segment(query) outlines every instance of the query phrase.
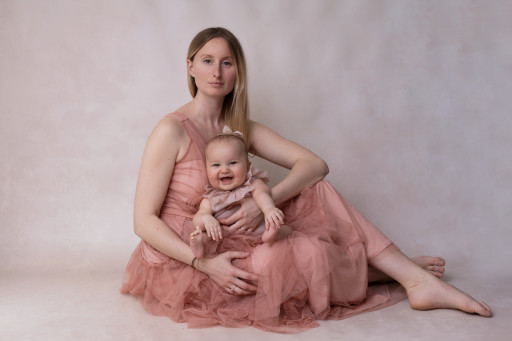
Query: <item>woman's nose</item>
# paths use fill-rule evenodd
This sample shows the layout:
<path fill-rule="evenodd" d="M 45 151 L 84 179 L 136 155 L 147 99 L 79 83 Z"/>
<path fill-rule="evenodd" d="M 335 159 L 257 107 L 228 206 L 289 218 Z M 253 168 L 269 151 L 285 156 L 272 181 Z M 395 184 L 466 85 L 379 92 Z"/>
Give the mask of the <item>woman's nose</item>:
<path fill-rule="evenodd" d="M 221 74 L 220 64 L 218 65 L 216 65 L 215 69 L 214 67 L 214 72 L 213 74 L 214 78 L 220 78 Z"/>

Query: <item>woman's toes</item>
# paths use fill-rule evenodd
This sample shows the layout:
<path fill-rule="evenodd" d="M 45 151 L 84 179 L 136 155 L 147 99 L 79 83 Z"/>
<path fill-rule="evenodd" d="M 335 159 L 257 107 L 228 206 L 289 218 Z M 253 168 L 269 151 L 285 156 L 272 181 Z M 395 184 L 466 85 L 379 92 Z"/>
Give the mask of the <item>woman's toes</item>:
<path fill-rule="evenodd" d="M 479 314 L 486 317 L 491 317 L 492 315 L 492 310 L 485 302 L 481 301 L 478 302 L 484 307 L 484 309 L 481 314 L 480 312 Z"/>
<path fill-rule="evenodd" d="M 433 265 L 434 264 L 438 266 L 444 266 L 445 264 L 445 260 L 443 258 L 439 257 L 434 257 Z"/>

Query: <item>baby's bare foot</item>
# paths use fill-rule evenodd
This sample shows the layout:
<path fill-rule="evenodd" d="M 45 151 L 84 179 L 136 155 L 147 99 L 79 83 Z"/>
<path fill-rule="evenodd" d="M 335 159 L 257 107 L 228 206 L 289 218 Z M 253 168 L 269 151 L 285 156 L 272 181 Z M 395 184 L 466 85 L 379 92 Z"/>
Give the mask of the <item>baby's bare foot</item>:
<path fill-rule="evenodd" d="M 199 230 L 196 230 L 190 234 L 190 246 L 193 252 L 196 257 L 201 258 L 204 256 L 204 249 L 203 232 Z"/>
<path fill-rule="evenodd" d="M 431 274 L 439 278 L 444 278 L 445 266 L 444 268 L 445 263 L 444 259 L 439 257 L 419 256 L 412 259 L 414 263 L 430 273 Z"/>
<path fill-rule="evenodd" d="M 486 317 L 492 317 L 492 311 L 490 307 L 482 301 L 478 301 L 460 290 L 442 281 L 435 277 L 425 275 L 422 282 L 410 285 L 406 288 L 411 308 L 418 310 L 427 310 L 441 308 L 458 309 L 468 313 L 480 315 Z"/>
<path fill-rule="evenodd" d="M 262 235 L 262 241 L 266 243 L 270 243 L 271 244 L 275 242 L 278 236 L 278 231 L 280 230 L 275 230 L 269 229 L 271 230 L 266 230 Z"/>

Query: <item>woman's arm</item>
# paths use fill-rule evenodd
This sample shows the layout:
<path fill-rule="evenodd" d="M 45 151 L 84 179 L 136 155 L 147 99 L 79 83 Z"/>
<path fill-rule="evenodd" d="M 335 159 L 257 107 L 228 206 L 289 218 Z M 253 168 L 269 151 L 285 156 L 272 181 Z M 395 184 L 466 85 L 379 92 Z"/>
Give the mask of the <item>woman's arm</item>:
<path fill-rule="evenodd" d="M 295 196 L 308 187 L 313 185 L 324 178 L 329 172 L 328 167 L 325 161 L 309 150 L 293 142 L 282 137 L 267 127 L 254 121 L 250 121 L 251 152 L 260 157 L 290 170 L 289 174 L 278 184 L 272 188 L 272 198 L 277 205 Z M 220 220 L 221 224 L 227 225 L 230 230 L 254 230 L 262 219 L 261 212 L 258 208 L 253 199 L 247 198 L 242 200 L 242 205 L 240 209 L 227 219 Z"/>
<path fill-rule="evenodd" d="M 151 134 L 145 148 L 138 179 L 134 207 L 134 231 L 142 239 L 159 251 L 169 257 L 190 265 L 195 256 L 190 247 L 159 218 L 160 210 L 164 201 L 173 172 L 176 161 L 181 159 L 186 151 L 190 140 L 184 129 L 176 119 L 168 116 L 160 121 Z M 196 268 L 208 274 L 211 279 L 230 293 L 234 285 L 239 288 L 236 293 L 240 295 L 251 294 L 258 288 L 249 282 L 257 282 L 257 276 L 234 267 L 231 263 L 232 259 L 248 257 L 249 253 L 230 251 L 214 257 L 198 259 L 195 263 Z"/>
<path fill-rule="evenodd" d="M 315 184 L 322 179 L 328 174 L 329 170 L 325 161 L 311 151 L 293 142 L 282 137 L 264 125 L 251 121 L 250 124 L 251 148 L 254 154 L 267 160 L 290 170 L 289 174 L 278 184 L 272 188 L 272 197 L 277 205 L 293 197 L 298 194 L 306 188 Z"/>
<path fill-rule="evenodd" d="M 160 210 L 166 195 L 170 180 L 172 176 L 176 160 L 182 157 L 189 142 L 189 138 L 180 123 L 172 117 L 164 117 L 157 125 L 148 139 L 143 156 L 137 184 L 134 207 L 134 230 L 137 235 L 163 254 L 185 263 L 190 264 L 194 256 L 190 248 L 181 239 L 178 235 L 168 228 L 166 224 L 159 218 Z"/>

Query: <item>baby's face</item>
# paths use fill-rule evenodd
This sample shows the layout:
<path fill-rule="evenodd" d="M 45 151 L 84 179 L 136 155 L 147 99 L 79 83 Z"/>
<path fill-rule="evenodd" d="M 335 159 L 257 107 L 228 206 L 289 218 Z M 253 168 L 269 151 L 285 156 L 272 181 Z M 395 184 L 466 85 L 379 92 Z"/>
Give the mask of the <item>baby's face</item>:
<path fill-rule="evenodd" d="M 245 183 L 249 165 L 245 148 L 241 143 L 235 143 L 227 141 L 216 141 L 207 146 L 206 153 L 206 167 L 208 179 L 212 187 L 222 190 L 229 191 L 234 189 Z"/>

